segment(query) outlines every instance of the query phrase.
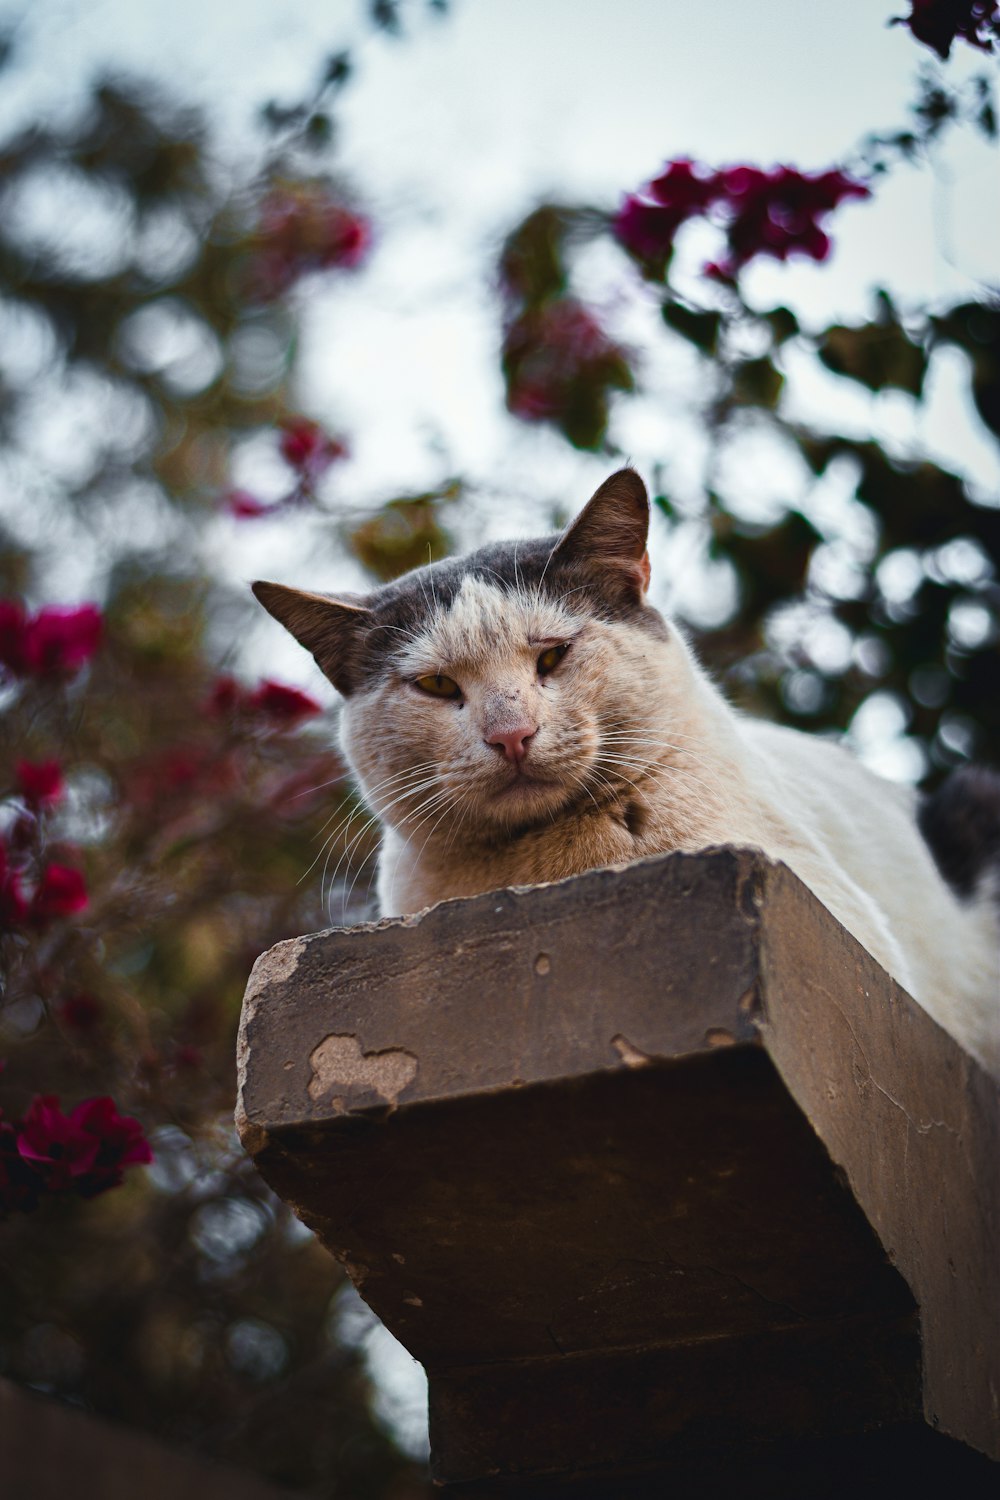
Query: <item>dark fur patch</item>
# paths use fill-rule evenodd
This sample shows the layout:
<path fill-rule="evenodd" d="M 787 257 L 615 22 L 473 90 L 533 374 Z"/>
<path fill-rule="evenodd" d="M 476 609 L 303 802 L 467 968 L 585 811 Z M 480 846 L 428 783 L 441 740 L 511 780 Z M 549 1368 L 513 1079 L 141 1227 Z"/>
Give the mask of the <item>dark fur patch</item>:
<path fill-rule="evenodd" d="M 938 790 L 923 800 L 918 813 L 920 830 L 943 876 L 956 892 L 963 897 L 971 896 L 983 874 L 992 868 L 1000 874 L 1000 774 L 984 767 L 966 766 L 954 771 Z"/>
<path fill-rule="evenodd" d="M 470 554 L 422 567 L 376 590 L 364 600 L 376 622 L 366 632 L 360 655 L 363 675 L 373 681 L 384 673 L 406 638 L 424 628 L 436 605 L 450 607 L 468 575 L 482 578 L 509 593 L 541 587 L 542 596 L 557 600 L 564 596 L 599 619 L 631 623 L 663 639 L 667 632 L 661 616 L 625 590 L 614 569 L 605 573 L 591 561 L 550 559 L 559 537 L 554 536 L 489 544 Z"/>

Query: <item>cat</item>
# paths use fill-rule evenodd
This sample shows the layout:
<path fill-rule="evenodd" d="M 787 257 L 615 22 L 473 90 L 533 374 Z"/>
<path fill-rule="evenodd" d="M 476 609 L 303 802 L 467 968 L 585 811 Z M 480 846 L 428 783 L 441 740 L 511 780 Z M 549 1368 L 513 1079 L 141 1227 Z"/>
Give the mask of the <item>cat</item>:
<path fill-rule="evenodd" d="M 258 601 L 304 645 L 344 698 L 341 724 L 342 749 L 383 832 L 377 887 L 382 916 L 414 912 L 447 898 L 556 879 L 653 854 L 727 844 L 753 847 L 788 865 L 894 978 L 991 1072 L 1000 1078 L 1000 776 L 984 771 L 957 773 L 931 801 L 876 776 L 839 745 L 737 712 L 698 665 L 681 631 L 647 602 L 649 500 L 639 473 L 628 467 L 609 477 L 562 535 L 486 546 L 466 556 L 431 564 L 362 596 L 333 597 L 262 581 L 252 585 Z"/>

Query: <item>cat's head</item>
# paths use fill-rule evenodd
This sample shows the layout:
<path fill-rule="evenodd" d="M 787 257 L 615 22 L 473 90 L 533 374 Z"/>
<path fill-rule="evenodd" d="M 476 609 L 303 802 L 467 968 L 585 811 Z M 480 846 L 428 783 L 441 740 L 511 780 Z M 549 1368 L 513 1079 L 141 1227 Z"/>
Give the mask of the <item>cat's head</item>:
<path fill-rule="evenodd" d="M 342 736 L 346 752 L 374 810 L 405 834 L 419 826 L 460 824 L 466 837 L 497 836 L 549 818 L 570 803 L 603 798 L 651 758 L 651 737 L 662 718 L 663 653 L 672 649 L 672 635 L 661 616 L 647 604 L 649 501 L 636 471 L 625 468 L 610 477 L 562 535 L 486 546 L 471 554 L 424 567 L 365 595 L 332 597 L 261 581 L 253 586 L 258 600 L 307 648 L 345 699 Z"/>

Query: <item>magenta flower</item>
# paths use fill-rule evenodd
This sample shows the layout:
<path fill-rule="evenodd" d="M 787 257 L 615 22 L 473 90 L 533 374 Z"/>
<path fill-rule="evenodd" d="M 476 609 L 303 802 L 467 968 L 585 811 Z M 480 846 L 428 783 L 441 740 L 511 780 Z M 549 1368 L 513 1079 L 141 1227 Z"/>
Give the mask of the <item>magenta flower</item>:
<path fill-rule="evenodd" d="M 57 1095 L 35 1097 L 23 1121 L 17 1143 L 20 1156 L 31 1165 L 49 1192 L 69 1191 L 93 1168 L 101 1144 L 96 1136 L 81 1129 L 75 1120 L 62 1114 Z"/>
<path fill-rule="evenodd" d="M 270 680 L 265 679 L 245 697 L 243 706 L 249 711 L 278 723 L 291 724 L 322 712 L 321 705 L 308 695 L 295 688 Z"/>
<path fill-rule="evenodd" d="M 609 392 L 632 389 L 633 378 L 626 350 L 611 339 L 593 312 L 572 298 L 560 298 L 523 311 L 507 328 L 503 348 L 503 368 L 507 383 L 506 400 L 508 410 L 525 420 L 554 422 L 576 446 L 588 448 L 598 445 L 607 427 Z"/>
<path fill-rule="evenodd" d="M 905 25 L 917 40 L 934 50 L 943 61 L 948 59 L 952 44 L 957 36 L 983 51 L 992 51 L 994 39 L 1000 31 L 1000 5 L 994 0 L 911 0 L 911 14 L 907 17 L 894 17 L 890 23 Z"/>
<path fill-rule="evenodd" d="M 71 675 L 81 668 L 97 650 L 102 633 L 102 616 L 94 604 L 75 607 L 47 606 L 31 617 L 16 601 L 0 601 L 0 665 L 16 676 L 49 677 Z"/>
<path fill-rule="evenodd" d="M 17 1141 L 19 1156 L 32 1168 L 45 1190 L 52 1193 L 71 1192 L 89 1198 L 121 1183 L 126 1166 L 151 1162 L 153 1156 L 139 1121 L 119 1114 L 110 1096 L 85 1100 L 64 1116 L 56 1096 L 39 1096 L 33 1101 L 21 1125 Z"/>
<path fill-rule="evenodd" d="M 666 164 L 664 171 L 649 183 L 649 193 L 656 201 L 684 218 L 703 213 L 719 197 L 719 184 L 720 174 L 705 168 L 687 158 L 678 158 Z"/>
<path fill-rule="evenodd" d="M 320 425 L 306 418 L 297 418 L 282 425 L 280 443 L 281 454 L 287 463 L 306 478 L 315 479 L 321 475 L 336 461 L 346 456 L 346 446 L 337 439 L 330 438 Z"/>
<path fill-rule="evenodd" d="M 86 1197 L 94 1196 L 121 1183 L 125 1168 L 132 1165 L 149 1164 L 154 1158 L 140 1122 L 132 1117 L 120 1115 L 112 1098 L 105 1096 L 81 1102 L 68 1117 L 83 1133 L 97 1140 L 97 1151 L 90 1170 L 84 1181 L 77 1184 L 77 1191 Z"/>
<path fill-rule="evenodd" d="M 311 183 L 284 184 L 275 188 L 263 202 L 257 236 L 261 248 L 255 260 L 254 280 L 257 293 L 264 298 L 278 297 L 287 291 L 305 274 L 316 270 L 353 269 L 363 261 L 371 244 L 371 230 L 368 221 L 334 199 L 328 184 L 316 181 Z"/>
<path fill-rule="evenodd" d="M 59 762 L 55 759 L 36 763 L 19 760 L 14 768 L 19 791 L 30 807 L 37 809 L 53 805 L 61 798 L 64 788 L 64 780 Z"/>
<path fill-rule="evenodd" d="M 29 904 L 28 918 L 35 925 L 42 925 L 51 920 L 70 915 L 84 909 L 89 901 L 84 879 L 78 870 L 54 862 L 45 868 Z"/>
<path fill-rule="evenodd" d="M 292 724 L 302 719 L 322 712 L 322 706 L 308 695 L 293 687 L 265 678 L 254 689 L 246 688 L 231 677 L 225 676 L 218 679 L 205 705 L 207 713 L 230 716 L 246 714 L 262 717 L 282 724 Z"/>
<path fill-rule="evenodd" d="M 225 509 L 229 514 L 238 519 L 257 519 L 272 513 L 277 507 L 264 503 L 247 491 L 237 489 L 229 492 L 225 495 L 223 503 Z"/>
<path fill-rule="evenodd" d="M 726 233 L 728 255 L 704 268 L 707 275 L 730 280 L 758 254 L 784 260 L 797 253 L 819 260 L 826 259 L 832 245 L 819 221 L 846 199 L 868 197 L 868 186 L 835 169 L 811 175 L 783 165 L 768 171 L 743 164 L 710 172 L 685 158 L 671 162 L 644 190 L 653 203 L 638 195 L 628 195 L 612 225 L 615 236 L 647 276 L 660 280 L 665 273 L 678 227 L 692 217 L 704 215 L 719 223 Z"/>
<path fill-rule="evenodd" d="M 612 225 L 612 232 L 626 250 L 648 275 L 658 280 L 664 275 L 666 264 L 673 249 L 676 232 L 687 216 L 672 208 L 646 202 L 634 195 L 627 195 Z"/>
<path fill-rule="evenodd" d="M 868 197 L 868 187 L 837 169 L 811 175 L 788 167 L 777 167 L 769 172 L 743 166 L 727 170 L 724 175 L 729 257 L 721 264 L 722 273 L 732 276 L 757 255 L 769 255 L 784 261 L 793 252 L 821 261 L 830 253 L 830 240 L 817 221 L 846 199 Z"/>

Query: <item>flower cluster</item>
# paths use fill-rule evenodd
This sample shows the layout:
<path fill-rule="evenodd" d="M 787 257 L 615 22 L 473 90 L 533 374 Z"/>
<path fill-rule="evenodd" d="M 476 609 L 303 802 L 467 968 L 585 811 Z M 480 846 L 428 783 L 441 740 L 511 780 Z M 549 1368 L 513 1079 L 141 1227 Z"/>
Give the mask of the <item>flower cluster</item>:
<path fill-rule="evenodd" d="M 943 61 L 948 59 L 952 44 L 957 36 L 983 51 L 992 51 L 994 39 L 1000 34 L 1000 4 L 995 0 L 911 0 L 911 14 L 907 17 L 894 17 L 890 24 L 906 25 L 916 39 L 934 50 Z"/>
<path fill-rule="evenodd" d="M 82 911 L 88 905 L 88 894 L 83 877 L 78 870 L 60 863 L 50 863 L 45 866 L 30 893 L 25 893 L 25 872 L 13 859 L 10 849 L 0 842 L 0 931 L 24 926 L 44 928 L 49 922 Z"/>
<path fill-rule="evenodd" d="M 508 325 L 503 346 L 503 367 L 507 386 L 506 405 L 513 414 L 530 421 L 552 421 L 576 446 L 587 448 L 599 445 L 607 426 L 609 391 L 632 389 L 633 378 L 625 350 L 610 338 L 593 313 L 573 298 L 563 297 L 526 309 Z"/>
<path fill-rule="evenodd" d="M 127 1166 L 152 1162 L 152 1153 L 139 1121 L 119 1114 L 111 1097 L 98 1097 L 81 1102 L 67 1115 L 62 1112 L 56 1095 L 37 1096 L 19 1124 L 0 1119 L 0 1215 L 33 1210 L 43 1197 L 73 1195 L 89 1199 L 121 1183 Z"/>
<path fill-rule="evenodd" d="M 6 842 L 0 838 L 0 931 L 21 927 L 44 927 L 51 921 L 76 913 L 88 905 L 86 885 L 79 871 L 62 863 L 50 862 L 40 866 L 30 855 L 41 820 L 62 796 L 64 785 L 62 766 L 55 760 L 32 762 L 21 760 L 15 766 L 16 789 L 26 810 L 19 815 L 9 828 Z"/>
<path fill-rule="evenodd" d="M 100 643 L 102 624 L 101 612 L 93 604 L 74 607 L 46 606 L 35 615 L 28 614 L 19 602 L 11 600 L 0 600 L 0 666 L 16 677 L 55 677 L 72 675 L 90 659 Z"/>
<path fill-rule="evenodd" d="M 265 678 L 254 689 L 247 688 L 228 675 L 216 682 L 207 705 L 210 712 L 229 715 L 247 715 L 269 722 L 273 725 L 288 726 L 322 712 L 321 705 L 308 695 L 293 687 Z"/>
<path fill-rule="evenodd" d="M 705 267 L 706 274 L 731 281 L 758 254 L 784 260 L 797 253 L 822 262 L 832 246 L 819 221 L 846 199 L 868 197 L 869 188 L 837 169 L 812 174 L 781 166 L 768 171 L 742 164 L 713 171 L 683 158 L 668 163 L 661 175 L 649 183 L 644 195 L 628 195 L 612 226 L 617 239 L 652 280 L 664 277 L 679 226 L 695 217 L 707 216 L 718 222 L 725 231 L 728 252 L 722 260 Z"/>
<path fill-rule="evenodd" d="M 372 240 L 369 222 L 348 208 L 334 196 L 328 183 L 315 179 L 310 182 L 277 184 L 263 201 L 256 237 L 258 247 L 253 262 L 252 289 L 264 301 L 284 295 L 301 277 L 311 272 L 356 267 L 363 261 Z"/>
<path fill-rule="evenodd" d="M 314 499 L 316 484 L 334 463 L 345 458 L 348 452 L 346 444 L 341 440 L 330 436 L 321 425 L 307 418 L 299 417 L 283 423 L 280 428 L 279 447 L 281 455 L 294 474 L 294 484 L 287 494 L 272 503 L 263 502 L 251 493 L 240 489 L 229 491 L 223 498 L 224 509 L 236 519 L 243 520 L 273 516 L 282 511 Z"/>

